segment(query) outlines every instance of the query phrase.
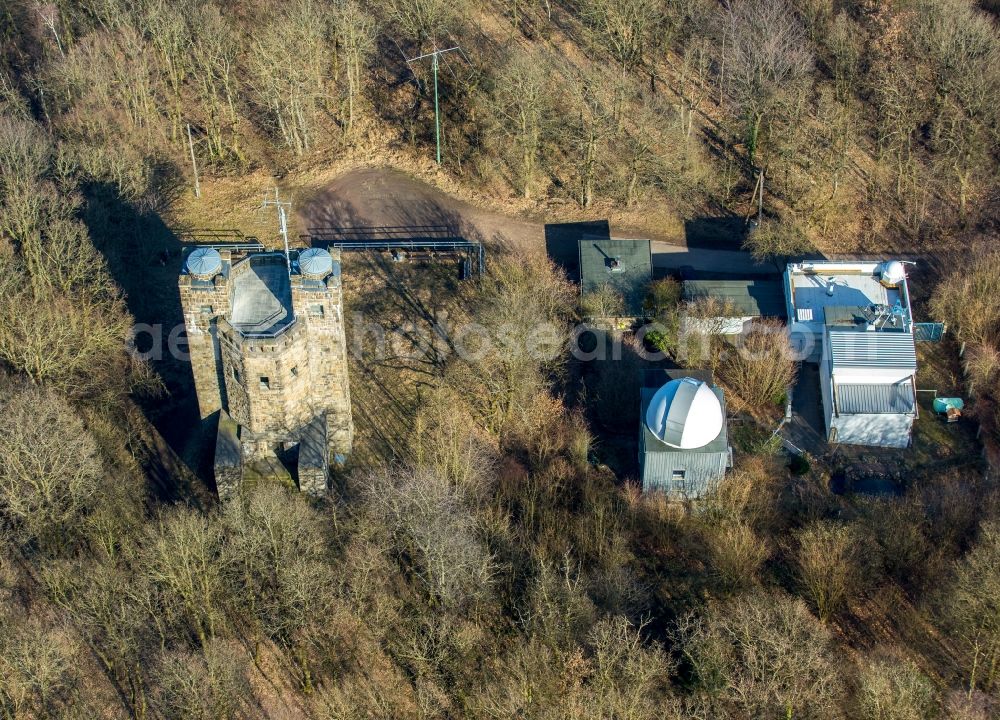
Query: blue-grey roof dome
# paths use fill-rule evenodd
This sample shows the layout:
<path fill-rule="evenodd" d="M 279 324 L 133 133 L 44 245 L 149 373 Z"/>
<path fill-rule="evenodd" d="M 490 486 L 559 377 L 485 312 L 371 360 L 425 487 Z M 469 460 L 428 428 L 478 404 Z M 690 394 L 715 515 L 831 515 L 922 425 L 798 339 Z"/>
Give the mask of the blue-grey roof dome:
<path fill-rule="evenodd" d="M 212 248 L 197 248 L 188 255 L 185 266 L 188 273 L 200 279 L 210 279 L 220 272 L 222 268 L 222 259 L 220 253 L 216 250 Z"/>
<path fill-rule="evenodd" d="M 327 250 L 319 248 L 310 248 L 300 253 L 298 257 L 298 261 L 300 272 L 305 276 L 314 279 L 323 279 L 333 271 L 333 258 Z"/>

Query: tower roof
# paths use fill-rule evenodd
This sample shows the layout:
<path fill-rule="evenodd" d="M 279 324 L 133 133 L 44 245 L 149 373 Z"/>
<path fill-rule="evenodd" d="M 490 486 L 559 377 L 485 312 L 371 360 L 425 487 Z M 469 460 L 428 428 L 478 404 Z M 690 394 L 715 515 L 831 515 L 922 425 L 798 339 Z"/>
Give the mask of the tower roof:
<path fill-rule="evenodd" d="M 189 254 L 186 260 L 185 267 L 188 273 L 200 279 L 210 279 L 222 270 L 222 259 L 220 254 L 216 249 L 212 248 L 201 247 L 194 250 Z"/>
<path fill-rule="evenodd" d="M 327 250 L 320 248 L 310 248 L 301 252 L 298 256 L 298 263 L 300 272 L 305 276 L 314 279 L 323 279 L 333 271 L 333 260 L 331 255 Z"/>

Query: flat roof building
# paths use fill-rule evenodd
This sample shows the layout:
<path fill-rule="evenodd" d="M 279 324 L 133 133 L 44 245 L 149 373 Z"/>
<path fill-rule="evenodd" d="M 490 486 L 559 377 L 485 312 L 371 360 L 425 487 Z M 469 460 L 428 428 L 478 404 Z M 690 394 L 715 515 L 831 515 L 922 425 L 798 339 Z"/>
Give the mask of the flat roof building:
<path fill-rule="evenodd" d="M 797 263 L 788 265 L 785 278 L 786 296 L 793 344 L 797 345 L 806 361 L 819 363 L 819 377 L 828 442 L 904 448 L 909 445 L 913 420 L 917 414 L 915 379 L 917 366 L 912 317 L 905 268 L 898 260 L 881 262 Z"/>
<path fill-rule="evenodd" d="M 652 262 L 650 241 L 642 239 L 621 239 L 593 237 L 585 237 L 579 240 L 579 259 L 581 294 L 593 293 L 605 286 L 610 286 L 621 294 L 625 302 L 626 313 L 631 316 L 641 316 L 643 312 L 643 302 L 647 286 L 652 278 Z"/>
<path fill-rule="evenodd" d="M 687 318 L 686 329 L 697 329 L 715 334 L 737 335 L 745 331 L 749 324 L 756 319 L 765 318 L 786 319 L 786 308 L 782 284 L 779 280 L 757 279 L 740 279 L 736 280 L 687 280 L 683 282 L 682 299 L 687 302 L 711 301 L 717 315 L 705 318 Z"/>

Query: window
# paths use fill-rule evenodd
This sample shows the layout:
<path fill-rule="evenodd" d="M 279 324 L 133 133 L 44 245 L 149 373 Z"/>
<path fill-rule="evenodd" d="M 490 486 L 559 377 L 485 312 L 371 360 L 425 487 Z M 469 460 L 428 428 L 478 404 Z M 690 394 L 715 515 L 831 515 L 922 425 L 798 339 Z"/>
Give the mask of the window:
<path fill-rule="evenodd" d="M 296 367 L 292 367 L 290 372 L 293 377 L 297 377 L 298 375 L 298 368 Z"/>
<path fill-rule="evenodd" d="M 260 376 L 259 380 L 261 389 L 270 389 L 270 384 L 269 377 L 265 376 Z"/>
<path fill-rule="evenodd" d="M 309 316 L 314 317 L 320 318 L 324 317 L 324 308 L 322 304 L 314 304 L 309 306 L 308 312 Z"/>
<path fill-rule="evenodd" d="M 233 367 L 231 373 L 233 378 L 236 382 L 240 382 L 240 375 L 239 370 L 235 367 Z"/>
<path fill-rule="evenodd" d="M 685 479 L 685 470 L 673 470 L 671 477 L 671 488 L 676 491 L 684 491 Z"/>
<path fill-rule="evenodd" d="M 209 314 L 209 315 L 213 314 L 214 310 L 213 306 L 209 305 L 202 305 L 200 308 L 200 312 L 203 314 Z"/>

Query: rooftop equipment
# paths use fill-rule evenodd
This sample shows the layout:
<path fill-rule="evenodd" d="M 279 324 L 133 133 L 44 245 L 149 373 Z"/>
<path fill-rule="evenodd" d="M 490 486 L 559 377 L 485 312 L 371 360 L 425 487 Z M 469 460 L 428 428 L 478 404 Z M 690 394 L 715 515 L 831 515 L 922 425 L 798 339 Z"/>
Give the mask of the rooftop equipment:
<path fill-rule="evenodd" d="M 188 255 L 185 264 L 185 268 L 188 273 L 199 280 L 208 281 L 213 279 L 222 269 L 222 259 L 220 254 L 216 249 L 210 248 L 197 248 Z"/>

